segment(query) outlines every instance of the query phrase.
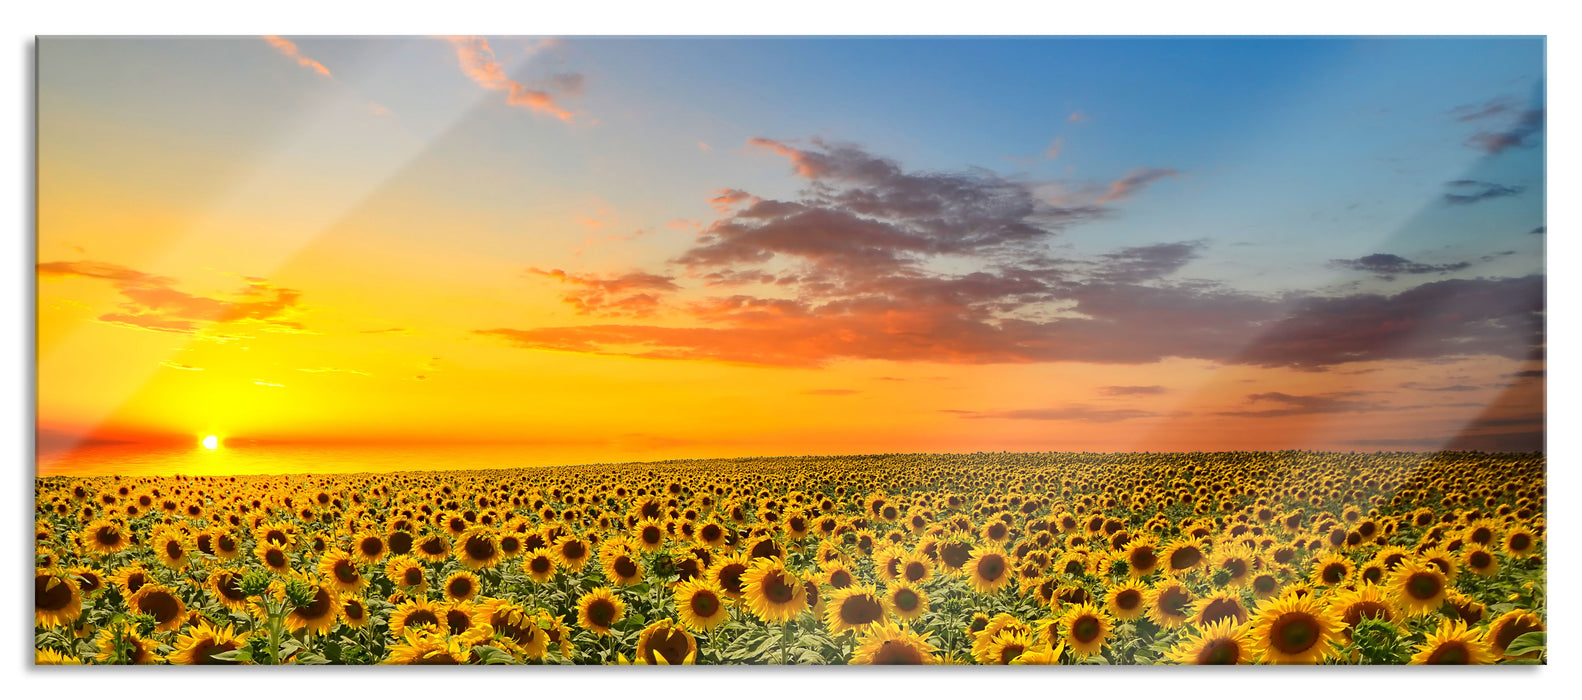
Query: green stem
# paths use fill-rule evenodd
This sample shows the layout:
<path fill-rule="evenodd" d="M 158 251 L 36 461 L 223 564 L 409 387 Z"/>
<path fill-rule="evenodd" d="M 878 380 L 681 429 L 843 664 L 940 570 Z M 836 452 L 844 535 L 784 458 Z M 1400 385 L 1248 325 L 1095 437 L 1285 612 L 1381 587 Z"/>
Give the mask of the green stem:
<path fill-rule="evenodd" d="M 789 644 L 792 634 L 792 621 L 788 621 L 783 624 L 783 631 L 780 646 L 780 665 L 788 665 L 788 650 Z"/>

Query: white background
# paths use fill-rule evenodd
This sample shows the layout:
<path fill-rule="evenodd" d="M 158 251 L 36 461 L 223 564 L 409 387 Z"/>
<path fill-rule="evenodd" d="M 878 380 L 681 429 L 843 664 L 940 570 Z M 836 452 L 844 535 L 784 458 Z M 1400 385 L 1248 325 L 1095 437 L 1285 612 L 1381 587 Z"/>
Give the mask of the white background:
<path fill-rule="evenodd" d="M 879 2 L 840 0 L 701 2 L 678 0 L 639 2 L 347 2 L 284 0 L 267 3 L 11 0 L 1 22 L 11 33 L 0 73 L 5 142 L 4 199 L 13 225 L 1 246 L 4 405 L 0 452 L 17 490 L 8 501 L 5 601 L 0 602 L 0 695 L 7 697 L 103 697 L 126 700 L 201 693 L 213 698 L 279 698 L 282 694 L 402 700 L 455 696 L 606 698 L 759 696 L 952 697 L 960 700 L 1151 695 L 1174 699 L 1260 697 L 1360 700 L 1367 698 L 1470 697 L 1500 700 L 1578 694 L 1577 533 L 1575 523 L 1578 441 L 1569 400 L 1578 372 L 1570 365 L 1577 324 L 1569 303 L 1577 299 L 1575 217 L 1578 33 L 1562 3 L 1509 0 L 1414 2 L 1331 0 L 1319 3 L 1127 0 L 1066 5 L 999 0 Z M 33 39 L 35 35 L 267 34 L 518 34 L 522 35 L 631 34 L 1214 34 L 1512 34 L 1548 36 L 1549 270 L 1550 623 L 1552 666 L 1481 669 L 1360 668 L 1282 669 L 1127 668 L 913 669 L 800 668 L 782 669 L 466 669 L 411 672 L 407 669 L 76 669 L 32 667 L 32 626 L 25 615 L 31 536 L 34 310 Z"/>

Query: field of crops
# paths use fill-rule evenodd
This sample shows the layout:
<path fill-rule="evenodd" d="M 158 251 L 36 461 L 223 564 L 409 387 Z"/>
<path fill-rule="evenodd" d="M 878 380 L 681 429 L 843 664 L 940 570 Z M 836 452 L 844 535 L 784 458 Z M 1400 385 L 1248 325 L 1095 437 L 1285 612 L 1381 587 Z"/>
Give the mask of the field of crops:
<path fill-rule="evenodd" d="M 1545 658 L 1545 459 L 1540 455 L 1284 453 L 1190 454 L 976 454 L 717 460 L 490 471 L 280 477 L 46 478 L 36 481 L 35 661 L 40 664 L 928 664 L 1543 663 Z"/>

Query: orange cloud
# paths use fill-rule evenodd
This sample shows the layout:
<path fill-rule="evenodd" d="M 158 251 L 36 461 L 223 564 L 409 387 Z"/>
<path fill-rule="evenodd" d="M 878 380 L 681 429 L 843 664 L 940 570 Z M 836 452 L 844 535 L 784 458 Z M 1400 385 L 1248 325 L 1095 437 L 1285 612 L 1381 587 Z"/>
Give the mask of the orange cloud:
<path fill-rule="evenodd" d="M 300 323 L 285 319 L 297 311 L 300 291 L 278 288 L 259 278 L 246 278 L 247 284 L 233 299 L 221 299 L 194 295 L 172 288 L 175 280 L 130 269 L 115 264 L 91 261 L 57 261 L 37 264 L 36 271 L 40 277 L 82 277 L 109 281 L 126 300 L 121 306 L 121 312 L 101 315 L 99 321 L 149 330 L 190 334 L 199 331 L 199 324 L 250 321 L 261 324 L 264 329 L 282 332 L 306 332 Z"/>
<path fill-rule="evenodd" d="M 493 50 L 485 38 L 473 36 L 445 37 L 455 48 L 462 72 L 484 89 L 507 93 L 507 104 L 526 108 L 530 111 L 548 114 L 566 122 L 573 121 L 573 114 L 559 105 L 548 91 L 531 89 L 522 83 L 508 77 L 496 59 Z M 580 91 L 581 77 L 574 75 L 556 76 L 556 83 L 567 88 L 572 92 Z"/>
<path fill-rule="evenodd" d="M 328 78 L 333 78 L 330 72 L 324 65 L 313 59 L 303 55 L 294 43 L 282 37 L 273 35 L 267 35 L 262 37 L 272 46 L 284 55 L 293 59 L 301 66 L 312 70 Z"/>

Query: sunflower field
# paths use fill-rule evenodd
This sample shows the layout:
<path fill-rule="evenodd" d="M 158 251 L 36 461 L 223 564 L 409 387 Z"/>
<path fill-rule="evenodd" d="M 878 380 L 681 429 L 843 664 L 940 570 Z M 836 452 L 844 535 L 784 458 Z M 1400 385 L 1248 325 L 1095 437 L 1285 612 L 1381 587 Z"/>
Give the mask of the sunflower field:
<path fill-rule="evenodd" d="M 1545 460 L 1543 455 L 1278 453 L 893 455 L 740 459 L 500 470 L 285 476 L 37 478 L 36 482 L 35 648 L 37 664 L 1477 664 L 1545 663 Z"/>

